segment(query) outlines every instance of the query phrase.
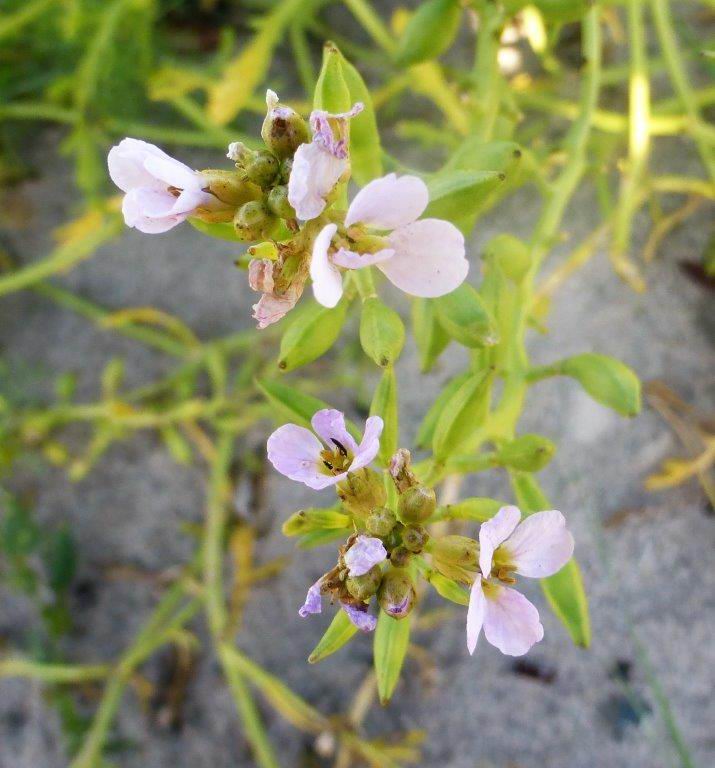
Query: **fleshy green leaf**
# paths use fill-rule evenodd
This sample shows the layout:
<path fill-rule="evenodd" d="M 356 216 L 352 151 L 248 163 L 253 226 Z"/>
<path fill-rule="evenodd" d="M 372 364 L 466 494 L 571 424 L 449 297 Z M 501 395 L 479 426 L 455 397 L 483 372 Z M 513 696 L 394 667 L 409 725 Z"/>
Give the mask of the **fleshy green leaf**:
<path fill-rule="evenodd" d="M 264 380 L 256 382 L 259 389 L 267 399 L 276 409 L 274 419 L 277 424 L 286 421 L 291 421 L 301 426 L 309 428 L 312 416 L 319 410 L 329 407 L 325 402 L 310 395 L 305 394 L 284 383 L 273 380 Z"/>
<path fill-rule="evenodd" d="M 245 242 L 244 239 L 238 236 L 233 223 L 227 222 L 210 223 L 196 217 L 188 217 L 187 220 L 191 226 L 203 234 L 219 239 L 234 242 Z"/>
<path fill-rule="evenodd" d="M 403 664 L 409 644 L 410 628 L 410 616 L 396 620 L 381 610 L 378 619 L 374 640 L 374 663 L 377 681 L 378 693 L 380 701 L 383 706 L 388 703 L 398 682 Z"/>
<path fill-rule="evenodd" d="M 552 609 L 565 626 L 575 644 L 585 647 L 590 645 L 591 633 L 588 603 L 584 588 L 580 569 L 576 560 L 572 558 L 559 572 L 545 579 L 540 580 L 541 586 Z M 519 507 L 524 515 L 552 508 L 535 478 L 531 474 L 511 473 L 511 480 Z"/>
<path fill-rule="evenodd" d="M 467 520 L 480 522 L 484 522 L 492 518 L 501 507 L 505 505 L 505 502 L 486 497 L 470 497 L 458 502 L 439 507 L 430 521 L 443 520 Z"/>
<path fill-rule="evenodd" d="M 344 299 L 336 307 L 329 309 L 316 303 L 312 304 L 289 325 L 281 340 L 278 367 L 283 371 L 288 372 L 313 361 L 325 354 L 333 345 L 340 335 L 345 318 L 348 302 Z"/>
<path fill-rule="evenodd" d="M 350 92 L 343 73 L 342 58 L 339 49 L 331 42 L 324 44 L 322 66 L 317 81 L 314 96 L 314 108 L 323 110 L 333 113 L 343 113 L 349 111 L 352 105 Z"/>
<path fill-rule="evenodd" d="M 374 394 L 370 410 L 370 415 L 378 415 L 383 419 L 384 427 L 380 441 L 380 446 L 378 457 L 382 465 L 387 465 L 397 449 L 398 445 L 398 399 L 396 378 L 393 370 L 390 366 L 384 372 Z"/>
<path fill-rule="evenodd" d="M 397 312 L 383 304 L 378 297 L 370 297 L 363 303 L 360 326 L 360 339 L 363 350 L 376 364 L 383 368 L 393 364 L 399 356 L 404 345 L 405 337 L 405 332 L 403 324 Z"/>
<path fill-rule="evenodd" d="M 342 610 L 338 610 L 328 628 L 308 658 L 308 662 L 312 664 L 319 662 L 337 651 L 352 639 L 359 629 L 351 622 L 346 613 Z"/>

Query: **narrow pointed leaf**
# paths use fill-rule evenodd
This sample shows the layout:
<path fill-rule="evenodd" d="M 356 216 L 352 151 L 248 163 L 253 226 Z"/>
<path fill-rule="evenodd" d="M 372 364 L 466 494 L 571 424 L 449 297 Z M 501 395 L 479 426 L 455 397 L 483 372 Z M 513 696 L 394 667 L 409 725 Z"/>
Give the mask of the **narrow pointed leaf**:
<path fill-rule="evenodd" d="M 410 616 L 397 620 L 388 615 L 384 611 L 380 611 L 374 639 L 374 663 L 377 681 L 379 699 L 383 706 L 388 703 L 398 682 L 409 644 L 410 628 Z"/>
<path fill-rule="evenodd" d="M 330 625 L 308 658 L 309 663 L 313 664 L 323 660 L 340 649 L 351 640 L 358 630 L 356 626 L 351 622 L 346 613 L 342 610 L 338 610 Z"/>

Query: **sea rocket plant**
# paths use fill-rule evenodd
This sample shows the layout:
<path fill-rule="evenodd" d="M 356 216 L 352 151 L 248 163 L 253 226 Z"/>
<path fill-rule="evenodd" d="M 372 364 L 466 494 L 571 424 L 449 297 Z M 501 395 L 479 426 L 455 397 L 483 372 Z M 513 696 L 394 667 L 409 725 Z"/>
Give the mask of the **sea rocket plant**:
<path fill-rule="evenodd" d="M 463 536 L 431 537 L 426 527 L 436 510 L 435 491 L 421 484 L 411 467 L 409 452 L 401 448 L 392 458 L 387 475 L 395 485 L 397 500 L 393 508 L 389 507 L 381 476 L 367 467 L 377 454 L 382 422 L 367 423 L 362 443 L 358 446 L 347 431 L 343 414 L 327 408 L 316 413 L 311 422 L 322 443 L 310 430 L 291 424 L 278 428 L 268 440 L 268 458 L 279 472 L 316 490 L 337 484 L 346 524 L 350 523 L 354 531 L 340 549 L 337 565 L 312 585 L 299 612 L 302 617 L 321 612 L 323 594 L 338 600 L 352 622 L 362 630 L 374 629 L 375 620 L 367 611 L 374 595 L 383 611 L 398 620 L 408 616 L 416 603 L 415 568 L 425 570 L 420 553 L 431 554 L 436 571 L 455 584 L 471 585 L 467 621 L 467 645 L 471 655 L 483 627 L 487 640 L 506 655 L 522 655 L 544 636 L 537 609 L 513 587 L 516 575 L 542 579 L 557 572 L 572 558 L 574 541 L 561 512 L 552 509 L 535 513 L 520 523 L 521 513 L 516 506 L 505 505 L 480 527 L 478 542 Z"/>

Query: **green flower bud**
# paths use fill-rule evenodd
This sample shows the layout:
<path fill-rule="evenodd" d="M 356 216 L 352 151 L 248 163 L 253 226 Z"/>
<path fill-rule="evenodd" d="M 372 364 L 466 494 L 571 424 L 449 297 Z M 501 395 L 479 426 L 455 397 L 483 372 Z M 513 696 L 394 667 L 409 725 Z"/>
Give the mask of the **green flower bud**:
<path fill-rule="evenodd" d="M 271 153 L 266 150 L 257 150 L 250 158 L 246 160 L 243 166 L 247 179 L 263 188 L 267 188 L 271 186 L 277 177 L 279 166 L 277 158 Z"/>
<path fill-rule="evenodd" d="M 399 497 L 398 506 L 398 515 L 401 521 L 405 523 L 416 523 L 424 521 L 432 515 L 436 508 L 436 497 L 434 489 L 420 485 L 409 488 Z"/>
<path fill-rule="evenodd" d="M 478 544 L 475 540 L 468 537 L 457 535 L 450 535 L 436 539 L 431 539 L 428 545 L 428 550 L 432 556 L 432 562 L 436 570 L 445 577 L 464 584 L 471 584 L 474 580 L 478 570 L 478 557 L 479 549 Z"/>
<path fill-rule="evenodd" d="M 267 209 L 261 201 L 249 201 L 241 206 L 236 212 L 233 221 L 236 233 L 242 240 L 249 241 L 261 240 L 269 237 L 278 221 Z"/>
<path fill-rule="evenodd" d="M 420 525 L 410 525 L 405 528 L 402 534 L 402 542 L 405 548 L 414 553 L 420 553 L 429 539 L 429 535 L 426 529 Z"/>
<path fill-rule="evenodd" d="M 266 97 L 268 110 L 261 129 L 261 135 L 267 147 L 280 158 L 291 157 L 302 143 L 310 142 L 310 133 L 306 121 L 292 108 L 281 105 L 276 94 L 269 90 Z"/>
<path fill-rule="evenodd" d="M 280 180 L 283 184 L 288 184 L 293 165 L 293 158 L 286 158 L 281 161 L 280 166 L 279 176 Z"/>
<path fill-rule="evenodd" d="M 383 507 L 386 501 L 386 493 L 381 476 L 372 470 L 365 468 L 356 472 L 350 472 L 345 479 L 336 486 L 337 493 L 347 511 L 360 519 L 365 519 L 377 507 Z"/>
<path fill-rule="evenodd" d="M 368 517 L 366 521 L 366 529 L 373 535 L 381 537 L 388 536 L 395 526 L 397 521 L 394 512 L 388 508 L 382 507 L 373 510 Z"/>
<path fill-rule="evenodd" d="M 366 573 L 361 576 L 351 577 L 346 580 L 345 585 L 350 595 L 360 601 L 367 602 L 372 596 L 376 594 L 380 586 L 382 579 L 382 571 L 379 565 L 375 565 Z"/>
<path fill-rule="evenodd" d="M 390 569 L 383 577 L 378 594 L 378 601 L 380 606 L 387 614 L 396 619 L 404 618 L 412 611 L 416 598 L 415 588 L 409 573 L 403 569 Z"/>
<path fill-rule="evenodd" d="M 270 211 L 274 213 L 277 217 L 284 219 L 295 219 L 296 215 L 295 211 L 288 201 L 288 190 L 286 185 L 277 185 L 272 188 L 269 193 L 267 199 L 267 205 Z"/>
<path fill-rule="evenodd" d="M 259 200 L 262 195 L 261 189 L 257 186 L 246 180 L 238 173 L 239 172 L 210 169 L 201 171 L 201 175 L 205 182 L 205 188 L 220 201 L 228 206 L 237 207 L 251 200 Z"/>
<path fill-rule="evenodd" d="M 397 546 L 390 552 L 390 562 L 394 567 L 401 568 L 405 567 L 409 563 L 412 553 L 404 546 Z"/>

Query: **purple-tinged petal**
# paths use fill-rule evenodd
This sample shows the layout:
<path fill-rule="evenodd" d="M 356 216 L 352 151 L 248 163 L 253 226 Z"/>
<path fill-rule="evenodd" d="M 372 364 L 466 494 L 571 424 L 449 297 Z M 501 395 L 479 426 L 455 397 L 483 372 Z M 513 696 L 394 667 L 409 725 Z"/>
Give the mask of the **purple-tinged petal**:
<path fill-rule="evenodd" d="M 267 444 L 267 454 L 269 460 L 277 471 L 291 479 L 303 483 L 309 487 L 318 490 L 334 484 L 334 478 L 320 472 L 320 453 L 324 447 L 311 431 L 294 424 L 286 424 L 274 431 L 269 438 Z"/>
<path fill-rule="evenodd" d="M 364 609 L 360 609 L 348 604 L 343 603 L 342 608 L 345 612 L 352 623 L 360 630 L 364 632 L 370 632 L 375 629 L 377 622 L 376 617 L 367 612 L 367 605 Z"/>
<path fill-rule="evenodd" d="M 328 253 L 332 237 L 337 230 L 337 225 L 328 223 L 317 236 L 314 242 L 310 265 L 310 275 L 313 282 L 313 292 L 316 299 L 321 305 L 330 308 L 335 307 L 339 302 L 343 292 L 341 272 L 331 262 Z"/>
<path fill-rule="evenodd" d="M 254 259 L 249 263 L 248 274 L 248 278 L 249 286 L 255 291 L 263 293 L 272 293 L 274 289 L 275 285 L 273 274 L 274 267 L 276 262 L 269 259 Z"/>
<path fill-rule="evenodd" d="M 336 409 L 321 409 L 315 413 L 311 420 L 311 425 L 314 431 L 328 448 L 332 450 L 338 447 L 334 441 L 338 442 L 345 448 L 354 454 L 357 452 L 358 448 L 357 444 L 346 428 L 345 415 Z"/>
<path fill-rule="evenodd" d="M 367 419 L 362 440 L 355 453 L 355 457 L 348 471 L 354 472 L 370 464 L 378 453 L 380 444 L 380 438 L 385 424 L 380 416 L 372 416 Z"/>
<path fill-rule="evenodd" d="M 305 601 L 303 605 L 298 612 L 303 619 L 309 615 L 319 614 L 322 612 L 321 585 L 322 577 L 310 587 L 307 593 Z"/>
<path fill-rule="evenodd" d="M 253 317 L 257 322 L 257 328 L 263 329 L 281 320 L 289 311 L 293 309 L 302 293 L 302 286 L 294 287 L 290 288 L 285 294 L 280 296 L 266 292 L 253 307 Z"/>
<path fill-rule="evenodd" d="M 394 285 L 410 295 L 428 298 L 440 297 L 456 289 L 465 279 L 469 269 L 469 263 L 465 257 L 464 237 L 453 224 L 439 219 L 422 219 L 395 230 L 387 238 L 391 247 L 395 249 L 395 255 L 377 266 Z"/>
<path fill-rule="evenodd" d="M 341 159 L 346 159 L 348 155 L 348 148 L 346 140 L 340 135 L 336 140 L 329 120 L 336 122 L 343 127 L 348 120 L 363 111 L 364 105 L 358 101 L 348 112 L 334 114 L 321 110 L 314 110 L 310 116 L 310 124 L 314 133 L 313 142 L 335 157 Z M 347 133 L 343 128 L 342 133 Z"/>
<path fill-rule="evenodd" d="M 484 618 L 484 630 L 487 641 L 506 655 L 517 656 L 525 654 L 534 644 L 543 638 L 544 632 L 537 610 L 529 600 L 516 590 L 499 585 L 490 585 L 487 594 L 486 614 Z"/>
<path fill-rule="evenodd" d="M 574 546 L 574 538 L 566 526 L 566 522 L 562 513 L 556 510 L 548 510 L 533 514 L 520 523 L 502 546 L 508 553 L 508 557 L 516 567 L 516 572 L 526 577 L 543 578 L 555 574 L 566 564 L 573 554 Z"/>
<path fill-rule="evenodd" d="M 300 144 L 294 155 L 292 168 L 288 184 L 288 199 L 298 218 L 307 222 L 321 214 L 326 205 L 326 198 L 347 168 L 347 159 L 337 158 L 315 142 Z"/>
<path fill-rule="evenodd" d="M 338 266 L 349 269 L 359 269 L 379 263 L 391 258 L 395 252 L 392 248 L 383 249 L 375 253 L 368 253 L 362 254 L 342 248 L 332 256 L 332 262 Z"/>
<path fill-rule="evenodd" d="M 350 577 L 362 576 L 372 569 L 374 566 L 384 561 L 387 556 L 387 552 L 382 542 L 379 538 L 359 535 L 345 555 L 343 559 L 348 569 Z"/>
<path fill-rule="evenodd" d="M 481 576 L 477 575 L 470 592 L 470 597 L 467 618 L 467 645 L 470 655 L 474 653 L 481 630 L 484 622 L 486 610 L 486 600 L 483 589 Z"/>
<path fill-rule="evenodd" d="M 375 229 L 392 230 L 405 226 L 417 220 L 427 207 L 429 200 L 429 193 L 426 185 L 422 179 L 409 175 L 398 177 L 393 172 L 379 179 L 373 180 L 358 192 L 348 209 L 344 225 L 349 226 L 359 222 Z"/>
<path fill-rule="evenodd" d="M 481 525 L 479 535 L 480 552 L 479 557 L 479 567 L 484 578 L 488 578 L 491 572 L 492 563 L 494 551 L 509 537 L 516 527 L 521 517 L 520 511 L 517 507 L 509 505 L 501 508 L 492 518 Z"/>

